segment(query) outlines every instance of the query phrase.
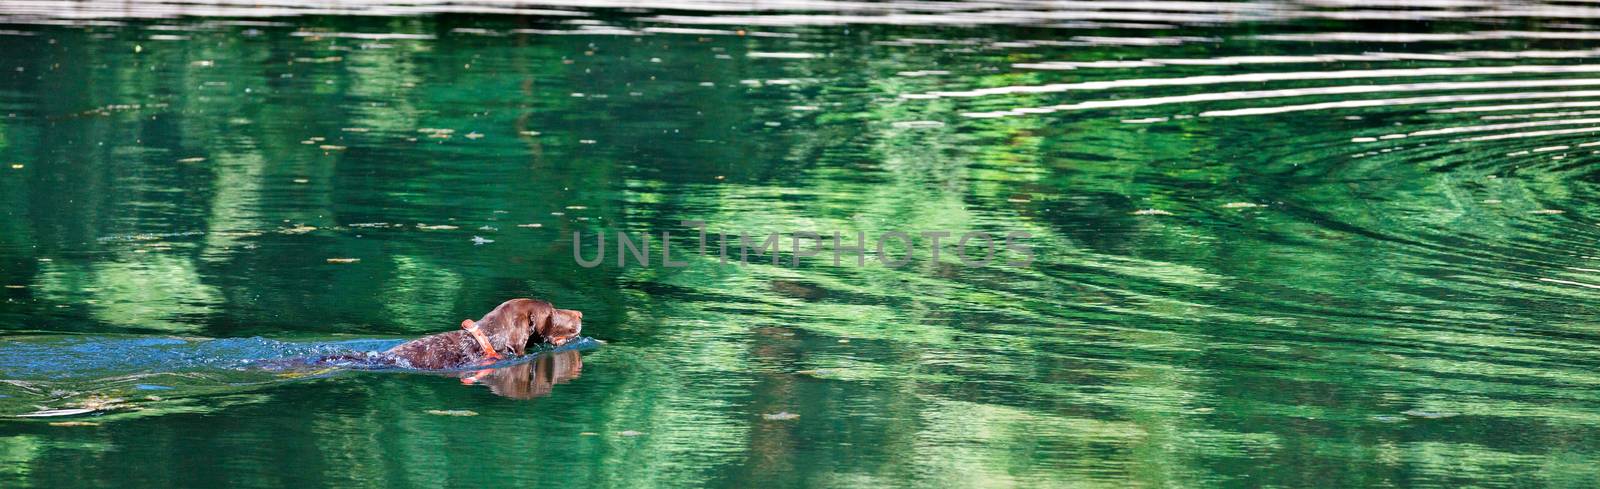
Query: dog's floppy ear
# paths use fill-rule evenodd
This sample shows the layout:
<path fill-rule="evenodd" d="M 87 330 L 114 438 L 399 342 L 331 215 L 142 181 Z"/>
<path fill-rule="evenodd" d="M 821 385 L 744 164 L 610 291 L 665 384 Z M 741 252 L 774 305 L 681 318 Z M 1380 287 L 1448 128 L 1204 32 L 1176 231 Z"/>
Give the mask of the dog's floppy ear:
<path fill-rule="evenodd" d="M 549 308 L 535 308 L 529 315 L 529 332 L 525 339 L 525 343 L 531 341 L 544 338 L 545 334 L 549 329 L 553 310 Z"/>
<path fill-rule="evenodd" d="M 554 309 L 546 303 L 533 302 L 527 312 L 526 321 L 526 327 L 520 328 L 520 337 L 516 338 L 517 342 L 513 344 L 519 355 L 524 353 L 526 345 L 536 338 L 543 338 L 550 326 L 550 322 Z"/>

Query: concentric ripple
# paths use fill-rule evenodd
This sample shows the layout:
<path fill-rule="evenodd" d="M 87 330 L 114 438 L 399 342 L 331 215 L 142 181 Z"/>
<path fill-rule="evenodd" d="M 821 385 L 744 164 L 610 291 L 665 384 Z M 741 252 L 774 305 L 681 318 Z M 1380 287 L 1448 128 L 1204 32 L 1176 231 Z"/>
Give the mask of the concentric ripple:
<path fill-rule="evenodd" d="M 1399 1 L 1205 2 L 968 2 L 162 1 L 97 2 L 0 2 L 0 330 L 1 415 L 140 397 L 155 415 L 54 426 L 32 419 L 0 422 L 0 475 L 28 486 L 81 486 L 53 475 L 118 470 L 117 480 L 144 486 L 327 485 L 350 479 L 388 486 L 479 477 L 497 484 L 738 486 L 1594 486 L 1592 461 L 1600 452 L 1600 226 L 1600 48 L 1600 7 L 1580 2 Z M 585 311 L 585 334 L 609 341 L 534 402 L 515 402 L 446 378 L 358 373 L 298 382 L 253 382 L 210 371 L 203 392 L 143 392 L 138 371 L 91 356 L 129 354 L 182 368 L 202 347 L 309 337 L 411 337 L 443 330 L 517 295 Z M 575 264 L 570 236 L 622 232 L 670 237 L 676 268 Z M 917 238 L 904 268 L 788 247 L 804 231 L 850 238 L 903 230 Z M 968 267 L 952 238 L 935 250 L 920 233 L 1030 233 L 1032 264 Z M 704 221 L 710 234 L 785 233 L 784 252 L 739 266 L 691 252 L 701 243 L 683 220 Z M 516 463 L 486 467 L 459 446 L 549 448 L 576 472 Z M 42 359 L 75 334 L 132 338 L 133 347 Z M 51 376 L 71 377 L 72 389 L 52 389 Z"/>

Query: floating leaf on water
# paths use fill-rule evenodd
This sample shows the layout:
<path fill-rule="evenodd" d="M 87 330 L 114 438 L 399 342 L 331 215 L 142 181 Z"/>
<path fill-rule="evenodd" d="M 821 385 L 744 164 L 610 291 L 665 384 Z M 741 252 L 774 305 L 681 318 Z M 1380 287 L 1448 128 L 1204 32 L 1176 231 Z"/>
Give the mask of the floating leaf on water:
<path fill-rule="evenodd" d="M 1167 211 L 1156 209 L 1144 209 L 1133 212 L 1133 214 L 1138 215 L 1153 215 L 1168 216 L 1175 215 L 1172 213 Z"/>
<path fill-rule="evenodd" d="M 469 410 L 427 410 L 426 413 L 431 415 L 463 417 L 474 416 L 478 416 L 477 412 Z"/>
<path fill-rule="evenodd" d="M 459 229 L 459 226 L 449 225 L 428 225 L 419 223 L 417 226 L 418 229 L 427 230 L 452 230 Z"/>
<path fill-rule="evenodd" d="M 122 406 L 126 399 L 106 397 L 98 395 L 94 395 L 85 399 L 77 404 L 79 407 L 94 410 L 102 410 L 113 409 Z"/>
<path fill-rule="evenodd" d="M 639 436 L 643 434 L 642 432 L 631 430 L 625 430 L 627 431 L 622 431 L 618 433 L 620 436 L 629 437 Z"/>
<path fill-rule="evenodd" d="M 208 159 L 204 157 L 191 157 L 189 158 L 185 158 L 177 160 L 180 163 L 196 163 L 203 162 Z"/>
<path fill-rule="evenodd" d="M 341 264 L 356 263 L 361 260 L 358 258 L 326 258 L 327 263 L 334 264 Z"/>
<path fill-rule="evenodd" d="M 1461 413 L 1425 410 L 1421 409 L 1412 409 L 1400 413 L 1409 416 L 1430 419 L 1438 419 L 1459 416 Z"/>
<path fill-rule="evenodd" d="M 99 423 L 78 421 L 63 421 L 61 422 L 53 422 L 47 423 L 51 426 L 66 427 L 84 427 L 99 426 Z"/>
<path fill-rule="evenodd" d="M 17 417 L 23 417 L 27 418 L 38 417 L 51 417 L 70 416 L 91 413 L 95 411 L 94 409 L 84 408 L 66 408 L 64 409 L 48 409 L 17 415 Z"/>
<path fill-rule="evenodd" d="M 784 411 L 770 414 L 762 414 L 763 418 L 770 420 L 791 420 L 799 418 L 800 415 Z"/>

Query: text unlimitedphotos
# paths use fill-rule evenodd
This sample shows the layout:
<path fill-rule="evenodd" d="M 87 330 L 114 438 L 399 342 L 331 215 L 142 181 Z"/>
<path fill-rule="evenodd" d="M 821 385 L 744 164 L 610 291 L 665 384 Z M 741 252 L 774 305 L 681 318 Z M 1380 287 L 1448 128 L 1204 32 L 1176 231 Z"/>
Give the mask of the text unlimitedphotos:
<path fill-rule="evenodd" d="M 653 261 L 652 233 L 599 232 L 587 239 L 577 230 L 572 233 L 573 257 L 578 265 L 588 269 L 612 262 L 618 267 L 658 265 L 671 268 L 688 267 L 691 262 L 674 258 L 674 253 L 698 255 L 703 258 L 715 258 L 718 264 L 744 265 L 765 260 L 776 266 L 797 267 L 804 263 L 830 263 L 834 266 L 867 266 L 869 259 L 883 266 L 893 268 L 907 265 L 920 247 L 927 249 L 929 261 L 938 262 L 943 251 L 953 252 L 960 263 L 968 267 L 984 267 L 997 264 L 1014 267 L 1028 267 L 1034 259 L 1033 249 L 1023 241 L 1033 236 L 1026 232 L 1007 232 L 1002 236 L 980 231 L 957 233 L 946 231 L 926 231 L 916 232 L 894 231 L 879 233 L 870 240 L 868 234 L 862 231 L 821 233 L 812 231 L 758 234 L 707 233 L 704 221 L 682 221 L 683 225 L 699 229 L 697 245 L 686 251 L 674 251 L 674 246 L 696 242 L 693 235 L 681 236 L 676 244 L 670 231 L 659 232 L 660 261 Z M 586 251 L 584 241 L 592 242 L 593 251 Z M 614 255 L 614 260 L 607 260 L 609 249 Z"/>

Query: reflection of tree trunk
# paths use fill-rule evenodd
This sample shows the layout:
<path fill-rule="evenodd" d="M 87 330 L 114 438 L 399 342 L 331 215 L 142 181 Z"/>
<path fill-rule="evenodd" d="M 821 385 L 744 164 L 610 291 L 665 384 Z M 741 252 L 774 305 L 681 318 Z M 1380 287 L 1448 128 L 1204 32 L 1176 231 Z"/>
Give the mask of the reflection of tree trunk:
<path fill-rule="evenodd" d="M 543 147 L 538 137 L 529 134 L 530 129 L 529 122 L 535 113 L 531 110 L 526 110 L 518 116 L 514 124 L 514 128 L 517 132 L 518 136 L 529 147 L 530 169 L 537 169 L 543 166 Z M 530 76 L 524 78 L 520 85 L 523 96 L 530 100 L 534 99 L 534 79 Z"/>
<path fill-rule="evenodd" d="M 763 487 L 774 483 L 773 476 L 777 474 L 793 474 L 796 444 L 792 422 L 765 421 L 758 415 L 751 421 L 755 426 L 750 432 L 748 457 L 737 477 L 736 487 Z M 787 371 L 759 374 L 759 381 L 752 389 L 754 402 L 751 407 L 758 413 L 792 412 L 798 410 L 795 404 L 795 376 Z M 755 340 L 751 350 L 752 363 L 770 365 L 792 365 L 803 356 L 800 343 L 789 330 L 778 328 L 762 328 L 755 331 Z M 791 482 L 799 479 L 792 477 L 784 477 Z"/>

